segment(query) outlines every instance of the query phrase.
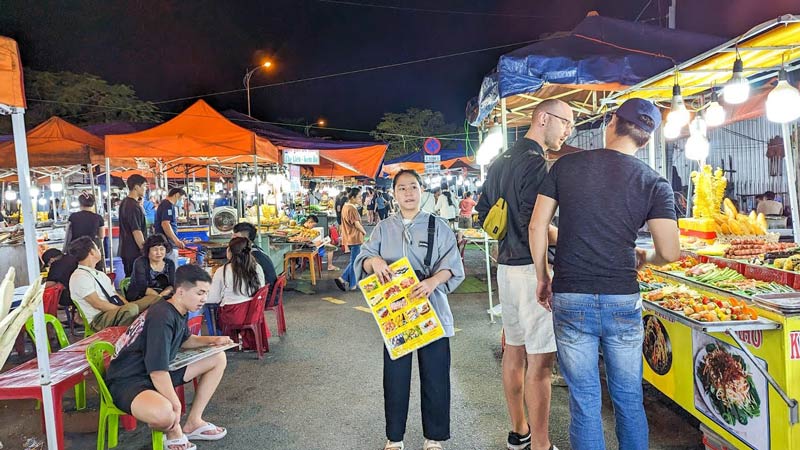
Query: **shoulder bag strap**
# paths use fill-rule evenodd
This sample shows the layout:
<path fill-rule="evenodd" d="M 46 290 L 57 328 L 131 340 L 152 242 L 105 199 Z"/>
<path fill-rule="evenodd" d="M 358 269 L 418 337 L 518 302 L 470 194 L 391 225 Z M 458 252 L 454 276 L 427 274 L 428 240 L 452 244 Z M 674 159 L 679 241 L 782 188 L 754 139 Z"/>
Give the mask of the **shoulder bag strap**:
<path fill-rule="evenodd" d="M 425 257 L 424 264 L 427 270 L 430 270 L 430 266 L 432 261 L 432 257 L 435 235 L 435 228 L 436 224 L 435 220 L 435 216 L 431 214 L 430 216 L 429 214 L 428 229 L 427 252 Z"/>
<path fill-rule="evenodd" d="M 100 288 L 103 293 L 109 302 L 113 303 L 111 304 L 117 304 L 113 301 L 112 297 L 105 289 L 98 279 L 88 270 L 82 268 L 80 269 L 86 272 L 94 279 L 96 283 Z"/>

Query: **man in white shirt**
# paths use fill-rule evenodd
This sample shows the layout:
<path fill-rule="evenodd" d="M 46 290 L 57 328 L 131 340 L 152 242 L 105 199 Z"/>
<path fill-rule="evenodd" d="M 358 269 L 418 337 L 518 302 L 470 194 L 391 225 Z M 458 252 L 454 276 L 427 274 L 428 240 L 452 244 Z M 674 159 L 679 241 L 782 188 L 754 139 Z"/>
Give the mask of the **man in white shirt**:
<path fill-rule="evenodd" d="M 779 202 L 774 200 L 776 196 L 775 192 L 769 191 L 764 193 L 764 200 L 758 202 L 756 209 L 758 213 L 762 213 L 765 215 L 782 215 L 783 211 L 783 205 Z"/>
<path fill-rule="evenodd" d="M 84 315 L 87 322 L 83 326 L 90 326 L 95 332 L 111 326 L 126 326 L 131 324 L 137 316 L 151 305 L 162 299 L 158 296 L 147 296 L 134 302 L 128 302 L 118 296 L 111 280 L 104 272 L 98 271 L 94 267 L 101 259 L 101 254 L 93 240 L 86 235 L 71 242 L 69 246 L 69 253 L 79 261 L 79 265 L 70 277 L 69 288 L 73 300 L 80 308 Z"/>

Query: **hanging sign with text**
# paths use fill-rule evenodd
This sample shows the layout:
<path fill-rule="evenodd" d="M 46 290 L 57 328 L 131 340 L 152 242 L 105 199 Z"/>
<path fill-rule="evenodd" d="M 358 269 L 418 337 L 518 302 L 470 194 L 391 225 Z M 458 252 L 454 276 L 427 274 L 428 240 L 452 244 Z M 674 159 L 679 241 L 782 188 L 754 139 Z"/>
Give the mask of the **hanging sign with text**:
<path fill-rule="evenodd" d="M 319 150 L 295 149 L 285 149 L 283 152 L 283 164 L 308 165 L 319 165 L 320 161 Z"/>

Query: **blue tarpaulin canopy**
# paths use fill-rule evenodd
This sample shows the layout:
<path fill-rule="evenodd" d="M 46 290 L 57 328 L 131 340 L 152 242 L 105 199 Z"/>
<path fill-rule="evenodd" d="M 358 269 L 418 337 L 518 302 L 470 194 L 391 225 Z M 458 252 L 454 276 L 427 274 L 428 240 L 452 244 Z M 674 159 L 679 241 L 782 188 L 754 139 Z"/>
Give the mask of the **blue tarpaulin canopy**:
<path fill-rule="evenodd" d="M 592 115 L 600 112 L 602 99 L 607 92 L 621 90 L 644 80 L 700 53 L 723 43 L 725 39 L 713 36 L 604 17 L 591 13 L 570 32 L 557 34 L 538 42 L 501 56 L 495 70 L 484 78 L 478 98 L 471 101 L 466 111 L 471 124 L 477 126 L 493 111 L 502 97 L 506 99 L 509 126 L 528 125 L 531 108 L 544 99 L 556 97 L 568 102 L 578 114 Z"/>

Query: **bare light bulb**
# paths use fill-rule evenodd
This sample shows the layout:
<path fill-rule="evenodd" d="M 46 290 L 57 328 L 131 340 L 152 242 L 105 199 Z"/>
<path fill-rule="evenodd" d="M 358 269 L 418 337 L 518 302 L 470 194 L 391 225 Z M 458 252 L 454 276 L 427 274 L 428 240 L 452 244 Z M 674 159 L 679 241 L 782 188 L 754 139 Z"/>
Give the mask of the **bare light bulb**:
<path fill-rule="evenodd" d="M 780 123 L 787 123 L 800 118 L 800 91 L 788 83 L 786 71 L 782 69 L 779 75 L 779 80 L 777 85 L 768 95 L 766 103 L 766 114 L 769 121 Z"/>
<path fill-rule="evenodd" d="M 720 105 L 718 101 L 714 100 L 708 105 L 705 111 L 704 116 L 706 123 L 708 127 L 714 127 L 722 125 L 725 121 L 726 115 L 724 108 Z"/>
<path fill-rule="evenodd" d="M 732 76 L 723 89 L 723 97 L 726 103 L 731 104 L 739 104 L 743 103 L 749 98 L 750 86 L 749 82 L 743 74 L 743 64 L 741 58 L 738 56 L 734 63 Z"/>

